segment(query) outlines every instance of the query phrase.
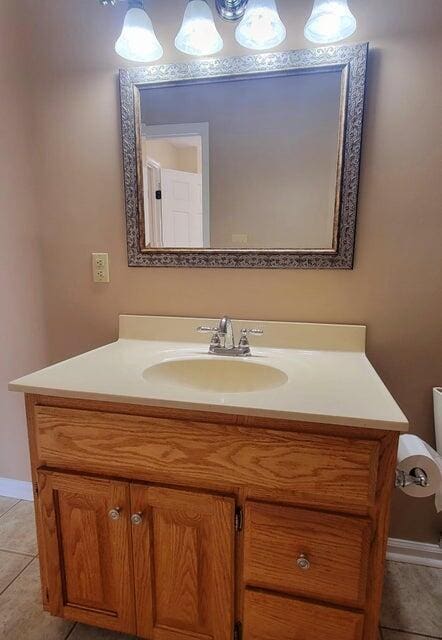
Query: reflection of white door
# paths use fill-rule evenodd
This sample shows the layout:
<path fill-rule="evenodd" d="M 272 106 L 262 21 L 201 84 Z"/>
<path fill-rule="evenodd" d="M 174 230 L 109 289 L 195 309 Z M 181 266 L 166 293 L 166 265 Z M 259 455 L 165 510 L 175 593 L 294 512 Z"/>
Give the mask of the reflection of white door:
<path fill-rule="evenodd" d="M 203 247 L 202 191 L 202 175 L 198 174 L 161 168 L 162 216 L 163 247 Z"/>

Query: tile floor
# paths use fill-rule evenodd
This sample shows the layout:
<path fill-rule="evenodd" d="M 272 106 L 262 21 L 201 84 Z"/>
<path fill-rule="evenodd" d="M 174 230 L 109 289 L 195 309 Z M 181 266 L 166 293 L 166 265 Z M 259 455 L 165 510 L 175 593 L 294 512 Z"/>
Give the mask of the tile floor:
<path fill-rule="evenodd" d="M 42 611 L 40 600 L 40 591 L 33 509 L 33 503 L 0 497 L 0 640 L 135 640 L 132 636 L 123 635 L 57 619 Z M 394 562 L 388 562 L 382 616 L 382 640 L 429 640 L 442 639 L 442 570 Z"/>

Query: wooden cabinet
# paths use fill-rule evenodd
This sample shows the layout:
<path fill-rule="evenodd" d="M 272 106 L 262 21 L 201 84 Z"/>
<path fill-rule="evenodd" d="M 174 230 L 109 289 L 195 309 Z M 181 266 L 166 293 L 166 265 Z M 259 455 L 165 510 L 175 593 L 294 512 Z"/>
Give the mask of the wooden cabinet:
<path fill-rule="evenodd" d="M 233 624 L 234 567 L 234 499 L 225 497 L 156 487 L 133 485 L 131 489 L 132 507 L 139 523 L 133 526 L 133 550 L 136 592 L 138 631 L 142 637 L 158 640 L 184 640 L 190 636 L 196 640 L 231 640 Z"/>
<path fill-rule="evenodd" d="M 49 568 L 50 612 L 56 615 L 157 640 L 184 640 L 190 636 L 196 640 L 230 640 L 233 626 L 234 562 L 234 499 L 209 494 L 140 485 L 39 470 L 38 478 L 46 560 Z"/>
<path fill-rule="evenodd" d="M 36 507 L 44 605 L 51 614 L 155 640 L 229 640 L 242 634 L 243 640 L 377 640 L 390 497 L 393 486 L 398 433 L 387 431 L 141 406 L 37 396 L 27 396 L 27 412 Z"/>
<path fill-rule="evenodd" d="M 52 614 L 119 631 L 135 632 L 135 620 L 132 587 L 133 582 L 129 520 L 127 516 L 130 510 L 129 487 L 127 483 L 48 472 L 38 471 L 39 498 L 44 548 L 39 551 L 44 554 L 47 567 L 49 609 Z"/>

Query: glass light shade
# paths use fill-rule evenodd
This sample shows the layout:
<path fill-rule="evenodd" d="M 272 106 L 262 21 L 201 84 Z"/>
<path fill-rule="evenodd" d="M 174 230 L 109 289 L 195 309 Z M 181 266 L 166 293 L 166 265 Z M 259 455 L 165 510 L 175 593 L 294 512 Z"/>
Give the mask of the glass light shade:
<path fill-rule="evenodd" d="M 178 50 L 190 55 L 201 56 L 214 54 L 220 51 L 223 47 L 223 41 L 219 33 L 216 28 L 212 12 L 209 6 L 205 0 L 190 0 L 186 7 L 181 27 L 175 39 L 175 45 Z"/>
<path fill-rule="evenodd" d="M 316 43 L 330 43 L 339 41 L 345 39 L 355 32 L 356 28 L 356 20 L 349 8 L 347 0 L 315 0 L 312 12 L 304 28 L 304 35 L 309 40 Z"/>
<path fill-rule="evenodd" d="M 137 62 L 151 62 L 157 60 L 163 56 L 163 49 L 156 36 L 153 27 L 151 19 L 143 9 L 139 8 L 130 8 L 127 12 L 124 21 L 122 32 L 115 44 L 115 50 L 117 54 L 126 59 Z"/>
<path fill-rule="evenodd" d="M 280 18 L 276 5 L 275 0 L 249 0 L 245 13 L 235 32 L 236 40 L 243 46 L 250 49 L 263 50 L 273 48 L 285 40 L 286 34 L 286 29 Z"/>

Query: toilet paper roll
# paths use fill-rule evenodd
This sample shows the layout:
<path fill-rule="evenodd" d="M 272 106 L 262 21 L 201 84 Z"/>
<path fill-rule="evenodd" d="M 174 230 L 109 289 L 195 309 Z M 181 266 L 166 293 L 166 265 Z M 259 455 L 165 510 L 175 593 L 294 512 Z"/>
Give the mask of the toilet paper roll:
<path fill-rule="evenodd" d="M 438 453 L 442 456 L 442 387 L 434 387 L 433 390 L 433 396 L 434 418 L 435 431 L 436 447 Z"/>
<path fill-rule="evenodd" d="M 442 459 L 436 451 L 421 439 L 417 436 L 409 434 L 400 435 L 399 441 L 397 462 L 398 468 L 408 474 L 417 467 L 421 469 L 426 473 L 428 481 L 428 486 L 424 487 L 417 485 L 411 485 L 400 489 L 406 494 L 415 497 L 424 497 L 436 495 L 436 507 L 439 512 L 441 507 L 442 485 Z"/>

